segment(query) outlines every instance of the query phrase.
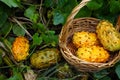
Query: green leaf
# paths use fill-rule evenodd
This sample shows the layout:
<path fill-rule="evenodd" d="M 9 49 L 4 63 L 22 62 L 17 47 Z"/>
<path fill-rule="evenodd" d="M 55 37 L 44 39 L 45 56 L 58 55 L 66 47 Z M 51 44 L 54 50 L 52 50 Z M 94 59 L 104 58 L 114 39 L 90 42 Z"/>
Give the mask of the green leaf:
<path fill-rule="evenodd" d="M 2 2 L 6 4 L 7 6 L 12 7 L 19 7 L 20 3 L 20 2 L 17 1 L 19 0 L 0 0 Z"/>
<path fill-rule="evenodd" d="M 99 80 L 113 80 L 108 76 L 106 76 L 101 79 Z"/>
<path fill-rule="evenodd" d="M 102 20 L 103 19 L 108 20 L 114 24 L 117 19 L 118 16 L 116 15 L 109 15 L 109 13 L 106 17 L 106 15 L 100 15 L 96 17 Z"/>
<path fill-rule="evenodd" d="M 104 77 L 108 75 L 108 74 L 107 70 L 101 70 L 101 71 L 93 73 L 93 76 L 97 79 L 102 79 Z"/>
<path fill-rule="evenodd" d="M 27 10 L 26 8 L 24 15 L 29 18 L 31 18 L 31 16 L 33 16 L 36 9 L 36 7 L 34 6 L 30 6 Z"/>
<path fill-rule="evenodd" d="M 6 12 L 0 12 L 0 27 L 1 29 L 7 20 L 8 16 Z M 0 11 L 1 11 L 1 10 L 0 9 Z"/>
<path fill-rule="evenodd" d="M 0 80 L 6 80 L 7 77 L 5 75 L 1 74 L 0 75 Z"/>
<path fill-rule="evenodd" d="M 34 13 L 34 14 L 30 19 L 34 22 L 36 23 L 39 17 L 39 14 L 38 13 Z"/>
<path fill-rule="evenodd" d="M 87 5 L 87 7 L 91 10 L 97 10 L 102 7 L 103 3 L 102 0 L 98 1 L 99 0 L 94 0 L 90 1 Z"/>
<path fill-rule="evenodd" d="M 19 73 L 16 73 L 8 79 L 6 80 L 24 80 L 21 73 L 17 72 Z"/>
<path fill-rule="evenodd" d="M 37 23 L 37 27 L 40 32 L 45 32 L 46 30 L 45 26 L 41 23 Z"/>
<path fill-rule="evenodd" d="M 41 36 L 40 38 L 38 33 L 35 33 L 33 36 L 33 45 L 40 45 L 42 42 L 42 38 Z"/>
<path fill-rule="evenodd" d="M 59 3 L 61 3 L 61 5 L 61 7 L 56 6 L 59 7 L 57 9 L 61 10 L 62 13 L 68 13 L 68 14 L 72 11 L 74 7 L 78 5 L 77 2 L 77 0 L 60 0 L 58 1 L 60 2 L 56 5 L 60 5 Z M 62 4 L 63 2 L 64 4 L 63 6 Z"/>
<path fill-rule="evenodd" d="M 112 14 L 116 14 L 120 12 L 120 1 L 112 0 L 110 2 L 110 11 Z"/>
<path fill-rule="evenodd" d="M 65 6 L 68 1 L 69 0 L 58 0 L 57 4 L 57 8 L 62 9 L 63 7 L 64 6 Z"/>
<path fill-rule="evenodd" d="M 48 31 L 44 34 L 41 34 L 41 38 L 42 37 L 44 42 L 47 44 L 51 44 L 52 46 L 56 46 L 58 43 L 58 35 L 55 35 L 55 31 Z"/>
<path fill-rule="evenodd" d="M 75 6 L 78 5 L 77 2 L 77 0 L 58 0 L 58 2 L 56 10 L 57 12 L 59 9 L 60 12 L 58 13 L 62 14 L 63 18 L 64 16 L 64 21 L 61 23 L 64 24 L 67 18 Z M 58 5 L 59 5 L 59 6 L 58 7 Z"/>
<path fill-rule="evenodd" d="M 36 11 L 36 7 L 34 6 L 30 6 L 30 7 L 26 9 L 24 15 L 29 18 L 30 18 L 30 20 L 36 23 L 39 17 L 39 15 Z"/>
<path fill-rule="evenodd" d="M 115 71 L 119 79 L 120 79 L 120 65 L 116 66 L 116 67 Z"/>
<path fill-rule="evenodd" d="M 78 13 L 76 16 L 77 18 L 82 17 L 90 17 L 92 13 L 93 12 L 86 7 L 83 7 Z"/>
<path fill-rule="evenodd" d="M 0 30 L 0 31 L 4 36 L 5 37 L 8 35 L 12 28 L 11 24 L 8 22 L 6 22 L 2 27 Z"/>
<path fill-rule="evenodd" d="M 12 29 L 14 34 L 16 34 L 18 36 L 24 36 L 25 35 L 25 31 L 19 26 L 15 24 L 13 24 L 13 28 Z"/>
<path fill-rule="evenodd" d="M 54 1 L 46 0 L 44 2 L 44 5 L 47 7 L 53 7 L 54 5 Z"/>
<path fill-rule="evenodd" d="M 49 30 L 51 31 L 46 31 L 46 34 L 54 35 L 55 33 L 55 31 Z"/>
<path fill-rule="evenodd" d="M 64 18 L 63 14 L 57 11 L 55 11 L 53 15 L 53 23 L 54 25 L 63 24 L 64 22 Z"/>
<path fill-rule="evenodd" d="M 12 69 L 13 75 L 9 78 L 5 80 L 24 80 L 22 74 L 20 70 L 22 68 L 15 67 L 13 68 Z"/>

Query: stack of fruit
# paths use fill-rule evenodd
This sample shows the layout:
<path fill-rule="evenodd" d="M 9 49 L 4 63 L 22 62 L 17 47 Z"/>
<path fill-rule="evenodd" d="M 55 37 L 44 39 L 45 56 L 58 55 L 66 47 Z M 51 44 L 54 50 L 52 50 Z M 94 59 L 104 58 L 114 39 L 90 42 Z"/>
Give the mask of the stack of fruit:
<path fill-rule="evenodd" d="M 90 32 L 86 31 L 76 32 L 73 34 L 73 38 L 72 39 L 73 43 L 76 47 L 77 48 L 76 55 L 76 56 L 82 60 L 84 60 L 90 62 L 103 63 L 108 61 L 110 57 L 111 53 L 109 52 L 112 52 L 120 50 L 120 33 L 114 28 L 113 24 L 106 20 L 101 20 L 96 27 L 96 32 Z"/>

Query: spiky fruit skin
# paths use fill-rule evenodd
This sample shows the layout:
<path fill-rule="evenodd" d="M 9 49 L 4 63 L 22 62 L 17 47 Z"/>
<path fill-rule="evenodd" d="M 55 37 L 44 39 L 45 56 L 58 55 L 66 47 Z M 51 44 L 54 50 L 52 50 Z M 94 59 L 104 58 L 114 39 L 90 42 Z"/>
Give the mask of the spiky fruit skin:
<path fill-rule="evenodd" d="M 73 44 L 78 48 L 83 46 L 87 46 L 98 45 L 99 43 L 97 37 L 95 33 L 84 31 L 80 31 L 82 32 L 75 32 L 73 36 Z"/>
<path fill-rule="evenodd" d="M 33 68 L 37 68 L 40 69 L 49 67 L 54 64 L 58 62 L 60 59 L 60 51 L 58 49 L 54 48 L 45 48 L 45 49 L 38 51 L 35 53 L 33 53 L 30 59 L 31 64 Z"/>
<path fill-rule="evenodd" d="M 12 45 L 12 54 L 15 60 L 19 62 L 20 61 L 25 60 L 29 54 L 29 43 L 28 39 L 22 36 L 18 36 L 20 37 L 16 37 Z"/>
<path fill-rule="evenodd" d="M 120 33 L 116 30 L 115 29 L 113 26 L 113 24 L 106 20 L 102 20 L 102 22 L 101 20 L 97 26 L 96 32 L 100 41 L 104 48 L 110 51 L 115 51 L 120 50 Z"/>
<path fill-rule="evenodd" d="M 78 58 L 79 58 L 86 61 L 91 62 L 101 63 L 106 62 L 109 58 L 110 54 L 109 56 L 108 50 L 107 52 L 103 47 L 97 46 L 88 46 L 79 48 L 78 49 L 76 53 Z"/>

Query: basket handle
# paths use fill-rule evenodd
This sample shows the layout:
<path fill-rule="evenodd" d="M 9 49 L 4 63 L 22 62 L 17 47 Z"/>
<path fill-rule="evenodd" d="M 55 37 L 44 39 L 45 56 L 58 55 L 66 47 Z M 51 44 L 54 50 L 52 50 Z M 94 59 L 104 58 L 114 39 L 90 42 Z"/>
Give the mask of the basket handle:
<path fill-rule="evenodd" d="M 62 46 L 63 46 L 63 44 L 67 41 L 66 38 L 67 40 L 68 28 L 69 26 L 73 20 L 75 16 L 79 11 L 82 7 L 83 7 L 90 1 L 92 0 L 83 0 L 74 8 L 73 9 L 71 13 L 68 17 L 65 24 L 64 25 L 59 36 L 59 39 L 61 40 L 59 40 Z M 64 29 L 66 32 L 67 33 L 64 33 Z M 63 35 L 65 36 L 62 36 Z"/>
<path fill-rule="evenodd" d="M 72 21 L 77 13 L 78 13 L 80 9 L 86 5 L 89 1 L 92 1 L 90 0 L 82 0 L 72 11 L 70 15 L 68 17 L 66 23 L 67 25 L 72 22 Z"/>

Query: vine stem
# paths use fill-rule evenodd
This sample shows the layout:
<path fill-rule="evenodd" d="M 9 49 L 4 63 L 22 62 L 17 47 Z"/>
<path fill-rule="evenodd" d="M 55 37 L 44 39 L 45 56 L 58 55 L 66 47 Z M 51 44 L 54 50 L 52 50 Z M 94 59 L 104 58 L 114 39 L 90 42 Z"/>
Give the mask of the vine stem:
<path fill-rule="evenodd" d="M 3 61 L 8 65 L 6 66 L 12 67 L 13 65 L 13 63 L 3 50 L 0 48 L 0 53 L 2 56 Z M 0 68 L 4 68 L 5 67 L 0 67 Z"/>
<path fill-rule="evenodd" d="M 26 34 L 30 36 L 31 39 L 32 37 L 32 36 L 21 24 L 16 18 L 13 18 L 14 21 L 26 32 Z"/>
<path fill-rule="evenodd" d="M 44 12 L 42 10 L 43 0 L 40 1 L 39 13 L 41 21 L 45 27 L 46 21 L 42 13 Z"/>

